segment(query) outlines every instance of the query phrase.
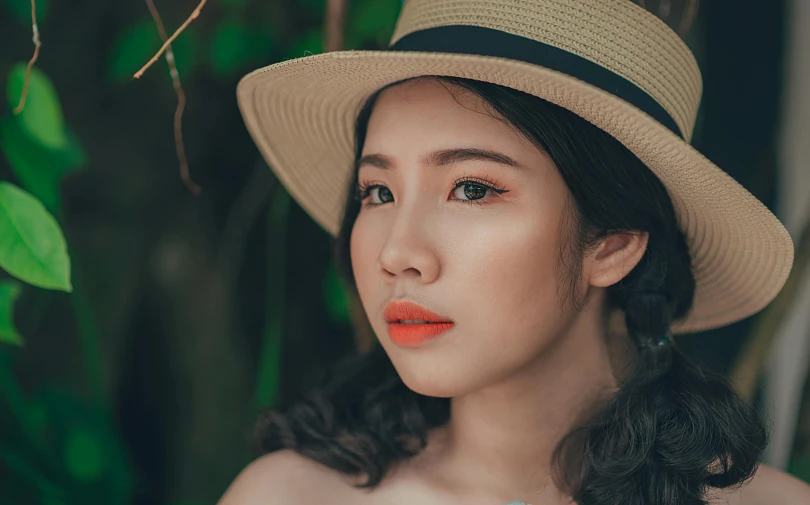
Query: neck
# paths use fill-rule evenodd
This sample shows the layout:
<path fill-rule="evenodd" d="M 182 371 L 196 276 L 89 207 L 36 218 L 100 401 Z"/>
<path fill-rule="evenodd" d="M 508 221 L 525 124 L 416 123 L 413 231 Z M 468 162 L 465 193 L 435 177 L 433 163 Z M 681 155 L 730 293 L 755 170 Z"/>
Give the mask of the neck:
<path fill-rule="evenodd" d="M 593 404 L 616 386 L 610 358 L 617 352 L 608 346 L 602 318 L 589 312 L 587 306 L 602 305 L 586 303 L 585 308 L 538 359 L 497 384 L 451 400 L 451 416 L 448 424 L 435 431 L 434 440 L 438 450 L 443 487 L 496 503 L 518 500 L 535 505 L 542 503 L 567 503 L 550 478 L 552 453 L 562 437 Z"/>

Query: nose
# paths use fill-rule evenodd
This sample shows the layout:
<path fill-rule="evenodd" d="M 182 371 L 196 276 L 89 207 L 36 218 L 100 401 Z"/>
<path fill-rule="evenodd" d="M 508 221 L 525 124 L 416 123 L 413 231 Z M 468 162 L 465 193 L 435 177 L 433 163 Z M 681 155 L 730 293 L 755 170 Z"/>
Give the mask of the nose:
<path fill-rule="evenodd" d="M 397 214 L 393 221 L 388 235 L 380 251 L 377 259 L 378 267 L 389 280 L 394 280 L 398 277 L 412 277 L 425 284 L 433 282 L 437 278 L 440 268 L 440 262 L 435 249 L 429 238 L 428 221 L 418 213 L 418 209 L 408 210 L 402 208 Z"/>

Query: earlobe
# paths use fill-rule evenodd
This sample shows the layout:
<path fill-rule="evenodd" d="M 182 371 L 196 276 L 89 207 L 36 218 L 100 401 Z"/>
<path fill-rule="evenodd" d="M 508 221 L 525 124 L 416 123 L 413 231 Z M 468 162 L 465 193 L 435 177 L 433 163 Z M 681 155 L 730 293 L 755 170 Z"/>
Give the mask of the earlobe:
<path fill-rule="evenodd" d="M 635 233 L 625 232 L 610 235 L 604 239 L 590 257 L 589 282 L 592 286 L 607 287 L 618 282 L 633 270 L 643 256 L 647 246 L 649 236 L 648 232 Z"/>

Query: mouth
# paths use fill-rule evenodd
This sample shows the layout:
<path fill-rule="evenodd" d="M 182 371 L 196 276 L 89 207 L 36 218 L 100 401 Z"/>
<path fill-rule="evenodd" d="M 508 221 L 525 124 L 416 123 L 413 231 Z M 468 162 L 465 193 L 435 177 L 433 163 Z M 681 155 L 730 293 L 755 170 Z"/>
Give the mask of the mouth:
<path fill-rule="evenodd" d="M 435 313 L 415 303 L 406 301 L 399 302 L 394 301 L 387 303 L 384 314 L 389 336 L 395 344 L 407 347 L 418 345 L 425 341 L 436 337 L 455 326 L 455 323 L 448 318 Z"/>
<path fill-rule="evenodd" d="M 431 311 L 424 307 L 413 302 L 407 301 L 390 301 L 386 306 L 384 310 L 384 318 L 387 323 L 406 324 L 422 324 L 445 323 L 453 323 L 450 319 Z"/>

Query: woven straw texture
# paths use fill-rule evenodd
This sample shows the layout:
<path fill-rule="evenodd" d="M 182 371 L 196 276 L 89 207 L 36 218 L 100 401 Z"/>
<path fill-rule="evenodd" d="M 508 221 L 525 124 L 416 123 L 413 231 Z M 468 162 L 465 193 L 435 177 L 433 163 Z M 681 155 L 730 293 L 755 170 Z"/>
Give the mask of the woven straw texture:
<path fill-rule="evenodd" d="M 639 86 L 658 102 L 675 120 L 688 141 L 691 137 L 702 91 L 702 82 L 698 65 L 688 47 L 665 23 L 643 8 L 626 0 L 553 0 L 537 1 L 515 0 L 408 0 L 404 6 L 390 45 L 409 33 L 424 29 L 448 25 L 470 25 L 492 28 L 542 42 L 581 56 L 610 70 Z"/>
<path fill-rule="evenodd" d="M 491 82 L 530 93 L 566 108 L 614 136 L 644 162 L 663 182 L 672 197 L 681 227 L 688 237 L 697 283 L 694 306 L 686 318 L 672 325 L 675 333 L 691 332 L 729 324 L 759 311 L 773 299 L 784 284 L 793 263 L 793 243 L 783 226 L 761 202 L 677 135 L 640 110 L 605 91 L 564 74 L 532 64 L 497 57 L 420 52 L 374 51 L 337 51 L 284 61 L 246 74 L 237 87 L 237 99 L 247 127 L 263 156 L 297 203 L 333 236 L 338 232 L 353 165 L 353 125 L 360 108 L 370 94 L 389 83 L 421 75 L 450 75 Z M 687 138 L 691 137 L 701 93 L 700 75 L 690 51 L 665 24 L 628 0 L 501 0 L 497 2 L 462 0 L 406 0 L 392 42 L 413 30 L 449 23 L 488 26 L 538 40 L 569 50 L 607 67 L 643 88 L 675 118 Z"/>

